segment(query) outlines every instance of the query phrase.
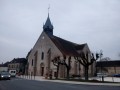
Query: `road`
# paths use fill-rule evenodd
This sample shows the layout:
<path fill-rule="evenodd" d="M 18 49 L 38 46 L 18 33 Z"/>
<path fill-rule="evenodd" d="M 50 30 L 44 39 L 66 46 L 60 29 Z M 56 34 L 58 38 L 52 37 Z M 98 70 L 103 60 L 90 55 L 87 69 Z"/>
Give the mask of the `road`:
<path fill-rule="evenodd" d="M 0 81 L 0 90 L 120 90 L 120 87 L 118 86 L 102 86 L 86 85 L 81 85 L 69 84 L 61 83 L 51 82 L 45 81 L 41 81 L 27 80 L 19 78 L 13 78 L 10 80 L 4 80 Z"/>

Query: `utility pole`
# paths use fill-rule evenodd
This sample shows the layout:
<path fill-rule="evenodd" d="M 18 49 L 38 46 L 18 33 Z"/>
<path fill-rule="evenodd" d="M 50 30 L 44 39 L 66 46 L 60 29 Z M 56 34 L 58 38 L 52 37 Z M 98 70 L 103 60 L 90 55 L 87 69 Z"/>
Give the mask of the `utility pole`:
<path fill-rule="evenodd" d="M 101 59 L 103 55 L 102 50 L 100 50 L 99 56 L 100 56 L 101 68 L 101 76 L 103 82 L 104 80 L 104 75 L 102 69 L 102 63 Z"/>
<path fill-rule="evenodd" d="M 80 78 L 80 72 L 81 68 L 80 67 L 80 63 L 78 63 L 79 65 L 79 80 Z"/>

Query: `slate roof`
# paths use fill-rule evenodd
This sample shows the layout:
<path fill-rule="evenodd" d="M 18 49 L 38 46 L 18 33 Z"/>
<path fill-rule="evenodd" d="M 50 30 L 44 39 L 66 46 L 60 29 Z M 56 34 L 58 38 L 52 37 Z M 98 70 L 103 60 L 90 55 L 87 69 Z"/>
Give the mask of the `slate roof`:
<path fill-rule="evenodd" d="M 120 60 L 116 60 L 114 61 L 101 61 L 97 62 L 96 67 L 102 67 L 100 66 L 105 67 L 120 67 Z"/>
<path fill-rule="evenodd" d="M 11 61 L 9 62 L 11 63 L 26 63 L 28 61 L 24 58 L 15 58 Z"/>
<path fill-rule="evenodd" d="M 56 46 L 63 54 L 64 55 L 77 56 L 78 54 L 77 50 L 83 50 L 83 48 L 84 48 L 86 44 L 80 44 L 82 45 L 78 44 L 68 41 L 56 36 L 49 36 L 50 38 Z"/>
<path fill-rule="evenodd" d="M 8 67 L 8 64 L 13 63 L 22 63 L 26 64 L 27 62 L 28 61 L 24 58 L 14 58 L 12 61 L 4 63 L 5 64 L 0 64 L 0 67 Z"/>
<path fill-rule="evenodd" d="M 8 67 L 9 62 L 7 62 L 3 64 L 0 64 L 0 67 Z"/>

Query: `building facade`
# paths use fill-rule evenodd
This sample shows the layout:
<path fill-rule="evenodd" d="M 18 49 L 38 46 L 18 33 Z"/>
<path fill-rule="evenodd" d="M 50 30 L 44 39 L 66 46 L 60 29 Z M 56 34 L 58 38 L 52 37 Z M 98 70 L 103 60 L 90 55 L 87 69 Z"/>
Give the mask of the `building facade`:
<path fill-rule="evenodd" d="M 7 63 L 2 64 L 4 63 L 0 64 L 0 72 L 3 71 L 8 71 L 8 66 L 9 62 L 5 62 Z"/>
<path fill-rule="evenodd" d="M 24 74 L 25 72 L 25 66 L 27 62 L 28 61 L 24 58 L 14 58 L 13 60 L 9 62 L 8 66 L 8 70 L 16 70 L 17 73 L 20 74 L 18 73 Z"/>
<path fill-rule="evenodd" d="M 115 74 L 120 74 L 120 60 L 116 60 L 112 61 L 101 61 L 97 62 L 96 66 L 97 70 L 96 69 L 97 73 L 105 73 L 109 76 L 111 76 Z"/>
<path fill-rule="evenodd" d="M 71 55 L 71 62 L 70 76 L 72 75 L 76 75 L 81 74 L 79 75 L 84 76 L 84 68 L 81 64 L 79 65 L 74 58 L 74 56 L 81 52 L 90 52 L 88 45 L 86 43 L 84 44 L 77 44 L 66 40 L 61 38 L 54 35 L 53 34 L 53 25 L 52 25 L 48 14 L 48 17 L 44 26 L 43 27 L 43 31 L 35 44 L 28 56 L 28 74 L 31 75 L 43 76 L 46 77 L 50 72 L 52 75 L 52 77 L 55 77 L 57 70 L 56 66 L 52 63 L 52 61 L 54 58 L 59 56 L 61 60 L 62 58 L 63 60 L 63 56 L 66 56 L 66 61 L 68 64 L 68 59 Z M 58 78 L 65 78 L 67 73 L 66 68 L 64 65 L 60 65 L 59 70 Z M 93 75 L 94 71 L 94 67 L 92 64 L 89 69 L 89 75 Z"/>

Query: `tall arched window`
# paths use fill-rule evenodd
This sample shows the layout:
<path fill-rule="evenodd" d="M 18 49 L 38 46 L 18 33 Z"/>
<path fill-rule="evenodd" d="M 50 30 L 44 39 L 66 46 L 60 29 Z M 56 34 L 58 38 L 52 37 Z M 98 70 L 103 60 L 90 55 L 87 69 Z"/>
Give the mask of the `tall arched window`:
<path fill-rule="evenodd" d="M 32 67 L 33 65 L 33 58 L 32 60 Z"/>
<path fill-rule="evenodd" d="M 42 52 L 41 56 L 41 60 L 45 59 L 44 58 L 44 52 Z"/>

